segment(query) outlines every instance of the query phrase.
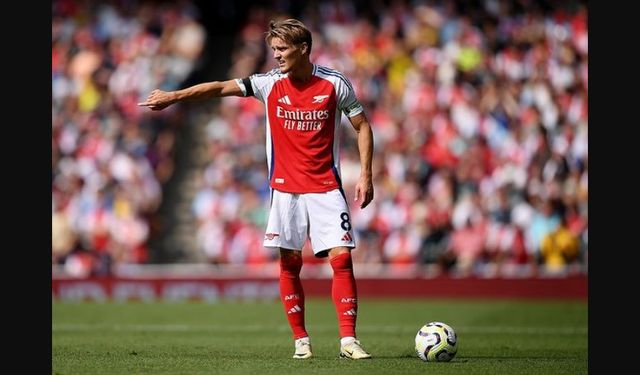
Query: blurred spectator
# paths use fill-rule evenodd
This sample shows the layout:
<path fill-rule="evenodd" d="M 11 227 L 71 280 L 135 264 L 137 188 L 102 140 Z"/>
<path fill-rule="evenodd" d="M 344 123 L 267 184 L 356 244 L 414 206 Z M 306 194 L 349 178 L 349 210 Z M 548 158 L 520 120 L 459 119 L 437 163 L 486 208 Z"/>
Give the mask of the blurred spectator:
<path fill-rule="evenodd" d="M 468 276 L 474 274 L 476 268 L 480 266 L 486 251 L 485 244 L 486 223 L 483 222 L 481 217 L 472 218 L 468 217 L 464 223 L 452 232 L 448 246 L 441 259 L 444 266 L 448 268 L 454 266 L 453 271 L 460 276 Z"/>
<path fill-rule="evenodd" d="M 417 256 L 421 241 L 420 233 L 414 228 L 401 227 L 397 230 L 392 232 L 387 238 L 383 245 L 385 261 L 393 265 L 415 264 L 417 260 Z"/>
<path fill-rule="evenodd" d="M 545 235 L 541 244 L 541 252 L 542 262 L 547 272 L 554 273 L 562 273 L 567 271 L 567 265 L 572 263 L 578 259 L 579 251 L 579 241 L 575 234 L 567 226 L 566 220 L 562 220 L 555 230 Z"/>

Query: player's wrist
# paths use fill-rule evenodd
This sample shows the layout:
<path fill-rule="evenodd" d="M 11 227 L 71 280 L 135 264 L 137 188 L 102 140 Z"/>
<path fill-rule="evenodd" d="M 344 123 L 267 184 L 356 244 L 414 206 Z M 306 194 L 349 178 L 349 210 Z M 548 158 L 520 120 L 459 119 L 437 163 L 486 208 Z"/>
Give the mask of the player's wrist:
<path fill-rule="evenodd" d="M 180 92 L 178 91 L 173 91 L 169 93 L 170 95 L 170 103 L 173 104 L 177 102 L 181 99 Z"/>

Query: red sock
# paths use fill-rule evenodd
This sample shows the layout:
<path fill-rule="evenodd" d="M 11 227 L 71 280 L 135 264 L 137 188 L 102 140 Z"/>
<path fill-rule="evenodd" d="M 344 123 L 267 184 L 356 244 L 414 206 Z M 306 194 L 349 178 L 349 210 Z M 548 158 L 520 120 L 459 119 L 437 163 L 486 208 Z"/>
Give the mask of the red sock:
<path fill-rule="evenodd" d="M 346 336 L 356 337 L 355 333 L 355 329 L 357 313 L 357 293 L 356 284 L 353 272 L 352 258 L 350 253 L 345 253 L 337 256 L 329 261 L 333 269 L 332 294 L 332 298 L 336 309 L 338 320 L 340 337 L 348 337 Z"/>
<path fill-rule="evenodd" d="M 305 328 L 304 315 L 304 294 L 303 289 L 299 275 L 302 265 L 302 256 L 280 257 L 280 276 L 279 280 L 281 300 L 282 300 L 289 324 L 293 333 L 294 339 L 296 339 L 308 336 Z"/>

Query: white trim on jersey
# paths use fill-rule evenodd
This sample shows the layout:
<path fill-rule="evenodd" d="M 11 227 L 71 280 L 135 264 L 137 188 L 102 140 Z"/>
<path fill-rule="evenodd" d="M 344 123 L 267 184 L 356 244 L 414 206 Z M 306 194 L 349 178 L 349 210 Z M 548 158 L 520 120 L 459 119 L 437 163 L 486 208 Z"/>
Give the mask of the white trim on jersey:
<path fill-rule="evenodd" d="M 288 74 L 282 74 L 279 69 L 276 68 L 265 74 L 254 74 L 249 77 L 255 97 L 265 104 L 265 117 L 266 135 L 265 140 L 268 174 L 270 180 L 273 169 L 273 152 L 271 130 L 269 118 L 269 107 L 266 102 L 273 87 L 277 81 L 286 78 Z"/>
<path fill-rule="evenodd" d="M 334 140 L 332 154 L 335 172 L 340 180 L 342 180 L 340 162 L 341 127 L 342 121 L 342 113 L 344 112 L 348 117 L 352 117 L 363 112 L 363 108 L 356 98 L 353 88 L 346 77 L 341 73 L 332 69 L 320 66 L 314 65 L 314 74 L 323 79 L 330 81 L 333 85 L 336 92 L 337 100 L 337 108 L 334 126 Z"/>
<path fill-rule="evenodd" d="M 273 142 L 271 134 L 271 129 L 269 111 L 268 105 L 265 105 L 265 124 L 266 128 L 265 139 L 265 145 L 267 162 L 268 172 L 268 181 L 270 181 L 272 176 L 271 175 L 273 171 L 274 166 L 273 165 L 274 162 L 273 157 Z"/>
<path fill-rule="evenodd" d="M 341 113 L 337 113 L 336 117 L 334 129 L 333 155 L 333 162 L 335 170 L 340 182 L 340 185 L 342 185 L 342 180 L 340 162 L 340 152 L 341 136 L 340 138 L 341 132 Z"/>

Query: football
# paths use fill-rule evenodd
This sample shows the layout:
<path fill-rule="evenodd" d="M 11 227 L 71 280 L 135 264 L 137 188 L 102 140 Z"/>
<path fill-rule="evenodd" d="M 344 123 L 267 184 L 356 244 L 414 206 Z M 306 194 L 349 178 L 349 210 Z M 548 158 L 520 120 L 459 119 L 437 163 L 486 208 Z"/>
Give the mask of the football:
<path fill-rule="evenodd" d="M 457 335 L 452 327 L 442 322 L 432 322 L 426 324 L 420 328 L 415 337 L 415 349 L 418 357 L 424 361 L 431 362 L 448 362 L 456 355 L 457 349 Z"/>

